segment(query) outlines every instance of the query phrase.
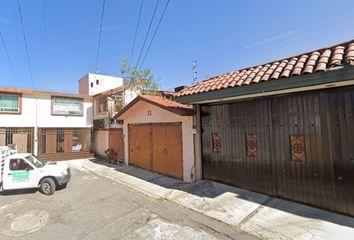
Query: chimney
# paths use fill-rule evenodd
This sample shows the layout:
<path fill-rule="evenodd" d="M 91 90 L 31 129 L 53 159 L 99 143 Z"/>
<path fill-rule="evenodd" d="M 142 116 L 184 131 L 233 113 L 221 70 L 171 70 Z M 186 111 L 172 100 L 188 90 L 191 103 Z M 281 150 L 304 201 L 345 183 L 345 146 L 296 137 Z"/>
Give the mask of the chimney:
<path fill-rule="evenodd" d="M 176 87 L 174 90 L 176 93 L 181 91 L 186 88 L 188 87 L 183 85 L 182 86 Z"/>

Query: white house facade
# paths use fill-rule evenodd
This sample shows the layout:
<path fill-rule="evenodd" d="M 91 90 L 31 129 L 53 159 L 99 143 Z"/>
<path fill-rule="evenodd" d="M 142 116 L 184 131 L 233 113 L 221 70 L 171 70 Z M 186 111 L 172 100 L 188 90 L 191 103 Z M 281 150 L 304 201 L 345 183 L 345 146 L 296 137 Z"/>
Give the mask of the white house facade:
<path fill-rule="evenodd" d="M 74 157 L 83 157 L 88 155 L 91 150 L 91 131 L 93 123 L 93 113 L 92 98 L 86 95 L 52 92 L 13 88 L 0 88 L 0 145 L 16 144 L 19 152 L 32 152 L 40 157 L 51 159 L 59 158 L 68 159 Z"/>
<path fill-rule="evenodd" d="M 88 95 L 92 96 L 106 91 L 112 89 L 119 87 L 123 85 L 123 78 L 106 75 L 89 73 L 83 77 L 79 80 L 79 94 Z"/>

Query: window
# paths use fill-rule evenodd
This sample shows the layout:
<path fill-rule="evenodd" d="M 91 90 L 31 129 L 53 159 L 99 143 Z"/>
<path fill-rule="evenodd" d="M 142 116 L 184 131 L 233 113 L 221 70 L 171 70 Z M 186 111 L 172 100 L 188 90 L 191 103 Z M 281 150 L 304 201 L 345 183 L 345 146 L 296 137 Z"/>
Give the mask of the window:
<path fill-rule="evenodd" d="M 82 116 L 83 114 L 83 100 L 81 99 L 72 98 L 60 97 L 52 97 L 52 115 L 58 115 L 77 116 Z"/>
<path fill-rule="evenodd" d="M 93 82 L 90 83 L 91 89 L 93 86 Z"/>
<path fill-rule="evenodd" d="M 27 161 L 31 162 L 32 164 L 38 168 L 40 168 L 44 167 L 45 164 L 37 159 L 37 158 L 32 155 L 27 155 L 29 156 L 25 157 Z"/>
<path fill-rule="evenodd" d="M 33 168 L 26 162 L 22 159 L 11 159 L 10 162 L 10 167 L 9 165 L 10 170 L 14 171 L 25 170 L 32 170 Z"/>
<path fill-rule="evenodd" d="M 103 113 L 107 112 L 107 109 L 108 101 L 107 97 L 103 96 L 101 98 L 100 96 L 98 100 L 97 101 L 98 106 L 96 107 L 98 107 L 97 110 L 98 108 L 98 113 Z"/>
<path fill-rule="evenodd" d="M 97 78 L 96 83 L 97 86 L 99 84 L 99 80 Z"/>
<path fill-rule="evenodd" d="M 1 93 L 0 96 L 0 113 L 20 113 L 20 96 L 18 95 L 5 94 Z"/>

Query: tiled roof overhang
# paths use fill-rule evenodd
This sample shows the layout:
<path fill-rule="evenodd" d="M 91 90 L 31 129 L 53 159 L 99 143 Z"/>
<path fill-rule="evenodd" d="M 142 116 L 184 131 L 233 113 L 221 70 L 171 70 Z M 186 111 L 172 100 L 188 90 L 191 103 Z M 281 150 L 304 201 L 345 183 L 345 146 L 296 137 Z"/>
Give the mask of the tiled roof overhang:
<path fill-rule="evenodd" d="M 354 39 L 346 42 L 333 46 L 312 51 L 292 57 L 231 72 L 212 77 L 182 90 L 176 94 L 177 101 L 185 103 L 193 103 L 206 101 L 210 102 L 214 101 L 218 98 L 229 98 L 252 94 L 283 90 L 293 88 L 307 87 L 322 84 L 331 83 L 333 79 L 327 77 L 333 78 L 337 81 L 354 79 L 354 75 L 348 76 L 345 73 L 350 73 L 352 68 L 354 68 Z M 300 89 L 296 89 L 292 91 L 297 91 Z"/>
<path fill-rule="evenodd" d="M 308 91 L 312 90 L 345 86 L 354 85 L 354 67 L 350 66 L 345 66 L 338 69 L 334 69 L 327 72 L 320 72 L 308 75 L 294 76 L 290 78 L 286 78 L 275 81 L 268 81 L 261 84 L 255 84 L 243 86 L 241 87 L 221 89 L 217 91 L 211 91 L 177 97 L 177 101 L 182 103 L 195 104 L 208 103 L 241 99 L 248 99 L 257 97 L 268 96 L 287 93 Z"/>
<path fill-rule="evenodd" d="M 194 115 L 194 110 L 189 106 L 176 102 L 165 99 L 163 97 L 157 96 L 156 96 L 141 95 L 137 97 L 126 106 L 118 113 L 112 118 L 115 119 L 121 119 L 121 118 L 124 114 L 126 112 L 131 108 L 137 103 L 140 101 L 144 101 L 145 102 L 156 106 L 160 108 L 168 111 L 181 116 L 190 116 Z"/>

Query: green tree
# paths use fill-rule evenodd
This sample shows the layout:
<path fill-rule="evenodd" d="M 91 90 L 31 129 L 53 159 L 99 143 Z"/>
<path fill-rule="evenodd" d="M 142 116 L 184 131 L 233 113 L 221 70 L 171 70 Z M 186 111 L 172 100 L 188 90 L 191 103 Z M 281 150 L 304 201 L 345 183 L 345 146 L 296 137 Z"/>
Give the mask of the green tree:
<path fill-rule="evenodd" d="M 154 78 L 153 74 L 151 69 L 148 68 L 140 70 L 136 67 L 130 67 L 130 70 L 129 67 L 129 63 L 128 59 L 124 59 L 122 64 L 121 67 L 120 74 L 121 74 L 123 78 L 124 84 L 128 84 L 132 85 L 132 86 L 136 92 L 141 93 L 150 92 L 154 92 L 159 89 L 160 85 Z"/>

